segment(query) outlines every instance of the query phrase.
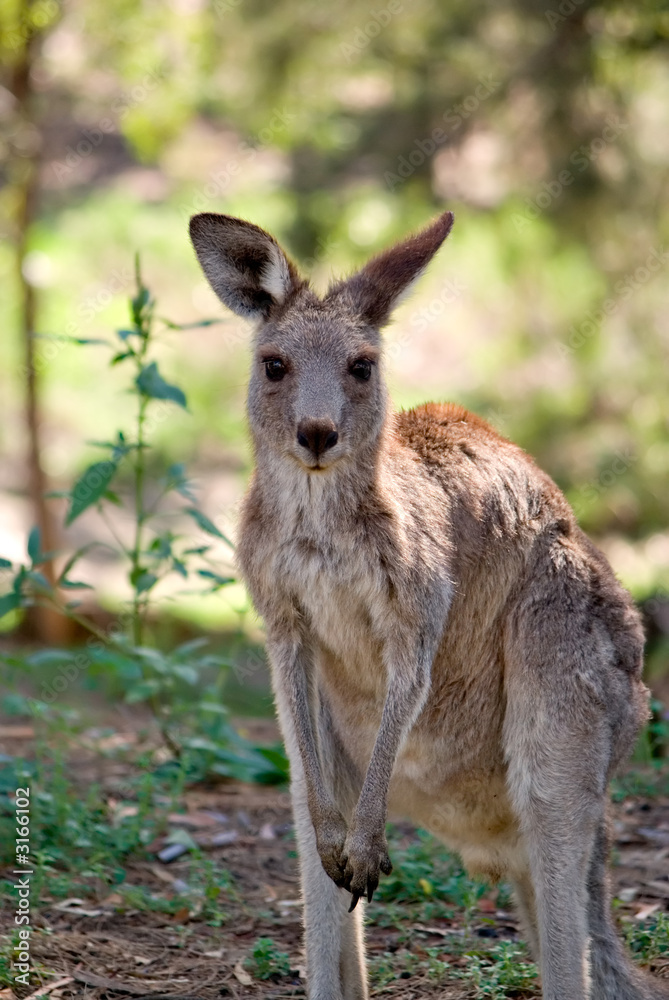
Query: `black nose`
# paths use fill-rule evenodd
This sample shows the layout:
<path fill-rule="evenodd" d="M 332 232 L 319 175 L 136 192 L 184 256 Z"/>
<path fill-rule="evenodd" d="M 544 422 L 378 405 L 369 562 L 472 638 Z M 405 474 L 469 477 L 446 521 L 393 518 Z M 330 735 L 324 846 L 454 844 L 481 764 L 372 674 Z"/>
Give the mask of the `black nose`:
<path fill-rule="evenodd" d="M 297 433 L 297 441 L 301 446 L 310 450 L 317 458 L 326 451 L 334 446 L 338 440 L 338 433 L 332 421 L 328 420 L 303 420 L 298 424 Z"/>

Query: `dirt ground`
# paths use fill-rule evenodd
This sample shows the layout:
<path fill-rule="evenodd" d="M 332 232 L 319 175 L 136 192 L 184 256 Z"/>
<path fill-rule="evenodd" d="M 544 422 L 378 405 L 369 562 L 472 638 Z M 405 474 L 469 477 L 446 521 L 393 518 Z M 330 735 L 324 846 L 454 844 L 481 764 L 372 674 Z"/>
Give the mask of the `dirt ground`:
<path fill-rule="evenodd" d="M 167 913 L 121 907 L 119 895 L 111 891 L 98 900 L 54 899 L 39 909 L 32 939 L 33 962 L 44 968 L 44 986 L 33 995 L 44 995 L 46 987 L 54 1000 L 85 997 L 89 1000 L 116 1000 L 123 997 L 240 998 L 281 998 L 305 996 L 304 961 L 301 944 L 298 872 L 288 793 L 282 790 L 226 782 L 215 786 L 191 788 L 184 796 L 185 815 L 170 818 L 196 838 L 208 858 L 218 859 L 230 871 L 237 891 L 222 903 L 227 916 L 222 926 L 211 926 L 193 909 Z M 633 919 L 669 909 L 669 799 L 631 796 L 614 806 L 615 851 L 613 875 L 618 917 Z M 414 923 L 408 910 L 404 924 L 384 927 L 378 919 L 368 924 L 367 937 L 370 958 L 406 948 L 416 956 L 426 956 L 426 948 L 444 949 L 442 957 L 457 966 L 468 960 L 446 951 L 450 935 L 463 933 L 461 915 L 433 920 L 428 924 Z M 187 876 L 192 863 L 186 853 L 167 863 L 157 857 L 166 845 L 162 839 L 148 846 L 149 859 L 128 864 L 125 885 L 141 885 L 167 898 Z M 423 970 L 385 986 L 374 986 L 372 994 L 411 1000 L 463 1000 L 474 995 L 470 986 L 454 980 L 434 984 Z M 475 938 L 517 939 L 519 928 L 512 912 L 496 908 L 496 890 L 480 899 L 468 933 Z M 291 973 L 262 982 L 251 978 L 243 963 L 258 937 L 270 937 L 290 956 Z M 0 991 L 1 1000 L 25 999 L 35 988 Z M 653 964 L 653 973 L 669 979 L 669 954 Z M 90 777 L 93 757 L 79 761 L 80 778 Z M 113 770 L 105 775 L 111 794 L 119 776 Z M 0 921 L 7 932 L 10 916 L 6 910 Z M 413 833 L 408 825 L 399 830 L 409 840 Z M 533 993 L 517 993 L 528 1000 Z"/>

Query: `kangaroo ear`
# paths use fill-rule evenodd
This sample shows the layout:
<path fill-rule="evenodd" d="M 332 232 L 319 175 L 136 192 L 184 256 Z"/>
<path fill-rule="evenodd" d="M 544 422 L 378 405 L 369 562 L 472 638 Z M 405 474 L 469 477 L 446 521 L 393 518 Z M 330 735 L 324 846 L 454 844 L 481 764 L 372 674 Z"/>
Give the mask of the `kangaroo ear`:
<path fill-rule="evenodd" d="M 370 260 L 361 271 L 349 279 L 336 285 L 327 296 L 345 296 L 359 315 L 372 326 L 381 327 L 389 321 L 392 312 L 401 297 L 421 274 L 449 234 L 454 221 L 453 213 L 447 211 L 428 227 L 419 233 L 410 237 Z"/>
<path fill-rule="evenodd" d="M 273 238 L 261 228 L 238 218 L 210 213 L 194 215 L 190 221 L 189 232 L 200 264 L 209 283 L 222 302 L 238 315 L 253 318 L 267 318 L 275 307 L 283 305 L 291 294 L 304 284 L 298 277 L 296 270 Z"/>

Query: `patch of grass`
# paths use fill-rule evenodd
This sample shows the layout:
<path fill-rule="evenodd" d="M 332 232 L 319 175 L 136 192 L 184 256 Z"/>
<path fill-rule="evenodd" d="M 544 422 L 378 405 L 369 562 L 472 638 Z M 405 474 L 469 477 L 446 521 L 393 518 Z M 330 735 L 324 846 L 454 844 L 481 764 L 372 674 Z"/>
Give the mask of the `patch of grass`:
<path fill-rule="evenodd" d="M 419 958 L 407 949 L 401 949 L 396 952 L 385 952 L 372 958 L 368 965 L 368 969 L 373 985 L 380 990 L 395 981 L 412 978 L 420 968 L 422 964 Z"/>
<path fill-rule="evenodd" d="M 14 930 L 12 933 L 0 939 L 0 987 L 5 988 L 14 986 L 14 978 L 15 974 L 14 965 L 14 949 L 19 943 L 18 930 Z"/>
<path fill-rule="evenodd" d="M 629 770 L 613 780 L 611 788 L 613 800 L 617 802 L 629 797 L 653 797 L 661 795 L 669 795 L 669 771 L 666 766 L 669 755 L 669 712 L 660 700 L 653 698 L 651 702 L 651 718 L 640 734 L 632 759 L 632 764 Z"/>
<path fill-rule="evenodd" d="M 628 947 L 637 961 L 646 964 L 650 963 L 662 957 L 669 955 L 669 914 L 660 912 L 652 915 L 647 920 L 640 922 L 633 922 L 622 924 Z"/>
<path fill-rule="evenodd" d="M 245 960 L 244 965 L 255 979 L 264 980 L 286 976 L 290 973 L 291 966 L 288 954 L 280 950 L 272 938 L 262 937 L 255 941 L 250 955 Z"/>
<path fill-rule="evenodd" d="M 620 802 L 630 797 L 641 798 L 651 798 L 669 795 L 669 768 L 667 768 L 666 760 L 657 760 L 642 767 L 634 767 L 625 773 L 615 777 L 611 784 L 611 795 L 614 802 Z"/>
<path fill-rule="evenodd" d="M 389 831 L 390 852 L 393 863 L 393 871 L 391 875 L 382 879 L 370 910 L 374 920 L 387 920 L 393 916 L 393 906 L 401 906 L 406 920 L 406 906 L 415 906 L 419 912 L 414 914 L 416 918 L 426 920 L 452 915 L 454 907 L 465 911 L 469 917 L 488 888 L 485 883 L 470 878 L 464 870 L 459 859 L 436 839 L 424 831 L 418 831 L 414 840 L 406 846 L 401 846 L 398 833 L 391 827 Z M 382 906 L 374 907 L 377 900 Z M 401 919 L 399 911 L 396 916 Z"/>
<path fill-rule="evenodd" d="M 33 890 L 35 901 L 73 897 L 100 901 L 114 891 L 118 896 L 118 908 L 162 913 L 172 915 L 186 908 L 190 916 L 213 926 L 221 926 L 229 919 L 224 902 L 239 899 L 231 875 L 219 862 L 204 855 L 194 841 L 190 843 L 190 865 L 182 883 L 158 891 L 139 885 L 126 884 L 126 869 L 130 859 L 146 857 L 146 846 L 169 828 L 168 815 L 176 810 L 184 785 L 183 761 L 173 763 L 172 767 L 131 774 L 115 801 L 99 785 L 91 785 L 84 796 L 69 776 L 65 759 L 54 750 L 52 762 L 32 764 L 10 759 L 2 773 L 0 793 L 0 832 L 8 831 L 2 839 L 3 861 L 11 863 L 12 830 L 14 822 L 14 808 L 11 790 L 27 782 L 31 788 L 31 856 L 34 862 Z M 11 883 L 0 883 L 0 893 L 11 899 Z"/>
<path fill-rule="evenodd" d="M 18 928 L 14 928 L 11 932 L 0 936 L 0 989 L 10 988 L 10 994 L 13 998 L 17 984 L 17 976 L 18 972 L 16 963 L 17 955 L 16 949 L 22 943 L 18 932 Z M 31 955 L 29 964 L 30 968 L 28 976 L 31 985 L 43 984 L 47 976 L 55 974 Z"/>
<path fill-rule="evenodd" d="M 527 961 L 525 953 L 520 946 L 512 942 L 502 941 L 485 952 L 474 952 L 466 953 L 470 956 L 469 967 L 465 970 L 453 970 L 453 975 L 457 978 L 466 980 L 473 986 L 477 1000 L 502 1000 L 511 996 L 516 997 L 536 990 L 537 969 L 534 963 Z"/>

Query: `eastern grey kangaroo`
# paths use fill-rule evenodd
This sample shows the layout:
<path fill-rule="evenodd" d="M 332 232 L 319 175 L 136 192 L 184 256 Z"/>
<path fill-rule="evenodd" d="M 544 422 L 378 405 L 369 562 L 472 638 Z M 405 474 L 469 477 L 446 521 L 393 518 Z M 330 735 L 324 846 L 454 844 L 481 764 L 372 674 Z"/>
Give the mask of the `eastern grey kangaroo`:
<path fill-rule="evenodd" d="M 643 635 L 638 614 L 604 557 L 582 533 L 562 493 L 523 451 L 459 405 L 429 403 L 408 412 L 392 413 L 384 381 L 380 332 L 398 300 L 431 260 L 452 228 L 453 216 L 447 212 L 427 228 L 372 259 L 361 271 L 317 297 L 272 237 L 252 223 L 218 214 L 197 214 L 190 222 L 192 242 L 209 283 L 228 308 L 256 322 L 248 402 L 256 468 L 242 511 L 237 561 L 266 628 L 278 713 L 291 765 L 291 784 L 302 876 L 309 997 L 313 1000 L 361 1000 L 368 997 L 359 898 L 371 899 L 381 874 L 391 872 L 384 827 L 389 809 L 419 823 L 460 853 L 469 872 L 511 880 L 531 951 L 540 965 L 544 1000 L 647 1000 L 669 996 L 669 988 L 632 968 L 618 940 L 609 910 L 607 879 L 607 782 L 629 753 L 649 710 L 642 676 Z"/>

